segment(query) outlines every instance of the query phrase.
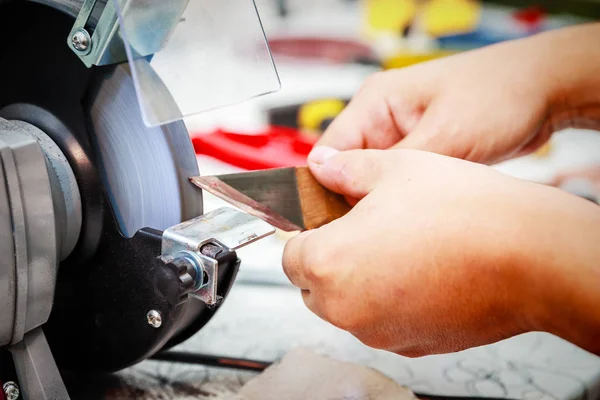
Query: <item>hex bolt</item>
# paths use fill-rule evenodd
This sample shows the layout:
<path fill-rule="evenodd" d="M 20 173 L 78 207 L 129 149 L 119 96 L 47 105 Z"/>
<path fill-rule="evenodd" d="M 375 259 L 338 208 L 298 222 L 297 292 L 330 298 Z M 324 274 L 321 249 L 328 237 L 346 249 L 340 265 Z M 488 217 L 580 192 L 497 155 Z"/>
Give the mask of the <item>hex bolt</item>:
<path fill-rule="evenodd" d="M 153 327 L 155 328 L 159 328 L 162 324 L 162 316 L 159 311 L 155 310 L 151 310 L 146 314 L 148 324 Z"/>
<path fill-rule="evenodd" d="M 16 400 L 19 398 L 20 392 L 18 385 L 14 382 L 13 381 L 9 381 L 3 384 L 3 391 L 5 396 L 7 400 Z"/>
<path fill-rule="evenodd" d="M 80 29 L 74 33 L 71 39 L 71 43 L 74 49 L 78 51 L 83 52 L 87 51 L 90 46 L 91 42 L 91 38 L 88 32 L 84 29 Z"/>

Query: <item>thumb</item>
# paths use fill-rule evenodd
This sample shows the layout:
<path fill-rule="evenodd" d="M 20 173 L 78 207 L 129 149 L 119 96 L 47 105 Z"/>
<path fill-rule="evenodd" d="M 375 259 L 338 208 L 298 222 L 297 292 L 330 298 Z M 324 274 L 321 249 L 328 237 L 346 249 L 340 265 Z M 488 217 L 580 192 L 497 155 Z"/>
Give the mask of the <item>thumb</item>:
<path fill-rule="evenodd" d="M 332 148 L 324 146 L 318 146 L 313 149 L 308 158 L 308 165 L 315 178 L 323 185 L 334 192 L 360 200 L 373 190 L 382 178 L 385 171 L 384 165 L 386 158 L 383 150 L 360 150 L 338 151 Z"/>

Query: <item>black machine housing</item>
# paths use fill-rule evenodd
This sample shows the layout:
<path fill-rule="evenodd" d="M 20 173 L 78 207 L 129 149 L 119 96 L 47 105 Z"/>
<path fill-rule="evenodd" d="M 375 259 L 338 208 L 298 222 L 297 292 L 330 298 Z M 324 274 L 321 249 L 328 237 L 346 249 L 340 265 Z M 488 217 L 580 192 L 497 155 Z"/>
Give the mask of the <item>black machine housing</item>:
<path fill-rule="evenodd" d="M 109 372 L 125 368 L 186 340 L 208 322 L 217 309 L 185 295 L 186 289 L 175 270 L 161 260 L 161 231 L 142 229 L 130 239 L 121 234 L 104 190 L 98 171 L 85 114 L 85 95 L 98 70 L 112 67 L 86 68 L 76 55 L 65 45 L 65 38 L 73 25 L 74 18 L 46 6 L 21 0 L 0 0 L 0 36 L 3 41 L 0 47 L 0 118 L 22 120 L 38 127 L 54 140 L 68 159 L 76 178 L 82 198 L 83 226 L 76 250 L 59 266 L 53 310 L 43 329 L 59 368 L 68 370 Z M 234 252 L 224 249 L 214 251 L 214 246 L 210 255 L 219 262 L 218 295 L 225 298 L 234 280 L 240 262 Z M 156 329 L 147 322 L 146 315 L 152 309 L 162 314 L 162 325 Z"/>

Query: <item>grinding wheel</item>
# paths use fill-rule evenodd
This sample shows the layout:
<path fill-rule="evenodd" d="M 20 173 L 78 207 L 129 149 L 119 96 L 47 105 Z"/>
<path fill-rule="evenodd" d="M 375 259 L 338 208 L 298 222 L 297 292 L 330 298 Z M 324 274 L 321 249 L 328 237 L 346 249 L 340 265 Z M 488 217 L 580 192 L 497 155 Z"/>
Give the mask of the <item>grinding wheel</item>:
<path fill-rule="evenodd" d="M 114 213 L 125 236 L 130 237 L 139 229 L 147 227 L 162 230 L 203 213 L 201 193 L 190 184 L 188 178 L 198 174 L 197 162 L 190 138 L 182 121 L 150 128 L 143 123 L 130 70 L 126 63 L 114 67 L 98 70 L 88 94 L 87 107 L 90 133 L 101 176 Z"/>

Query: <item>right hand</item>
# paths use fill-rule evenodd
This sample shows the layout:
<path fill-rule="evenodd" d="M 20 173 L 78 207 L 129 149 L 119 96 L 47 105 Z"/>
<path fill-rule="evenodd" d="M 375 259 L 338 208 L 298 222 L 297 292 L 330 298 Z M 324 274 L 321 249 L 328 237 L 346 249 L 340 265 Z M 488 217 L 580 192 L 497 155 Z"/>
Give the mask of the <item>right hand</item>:
<path fill-rule="evenodd" d="M 408 148 L 430 151 L 471 161 L 491 164 L 510 158 L 530 153 L 545 143 L 554 131 L 583 122 L 588 123 L 600 120 L 600 79 L 593 68 L 600 67 L 600 48 L 592 38 L 600 32 L 600 24 L 592 24 L 541 34 L 528 39 L 512 41 L 406 68 L 377 73 L 368 79 L 343 112 L 333 121 L 317 145 L 329 146 L 339 150 L 364 149 Z"/>
<path fill-rule="evenodd" d="M 311 155 L 308 164 L 315 178 L 329 189 L 357 200 L 357 205 L 344 216 L 317 229 L 305 231 L 287 242 L 283 257 L 284 271 L 294 285 L 300 288 L 307 307 L 327 321 L 350 332 L 367 345 L 410 356 L 452 352 L 490 343 L 529 331 L 552 332 L 600 356 L 600 245 L 600 207 L 553 188 L 512 178 L 485 166 L 427 152 L 408 150 L 358 150 L 339 152 L 322 147 Z"/>

